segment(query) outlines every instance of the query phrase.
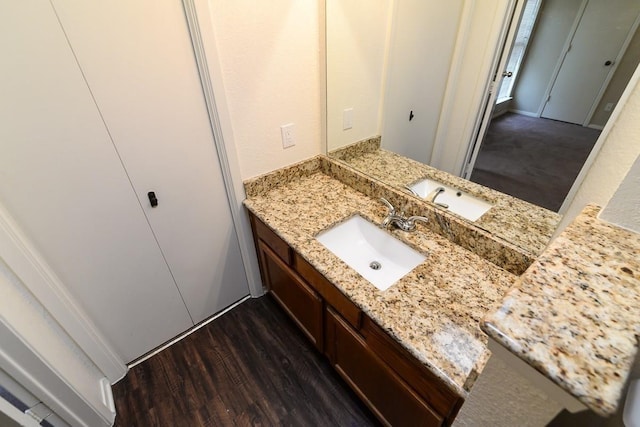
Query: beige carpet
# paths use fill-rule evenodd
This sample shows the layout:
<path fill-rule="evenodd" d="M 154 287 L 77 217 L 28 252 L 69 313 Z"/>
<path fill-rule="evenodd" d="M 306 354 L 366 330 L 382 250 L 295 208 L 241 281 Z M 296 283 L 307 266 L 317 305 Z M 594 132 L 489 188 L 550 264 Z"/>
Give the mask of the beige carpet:
<path fill-rule="evenodd" d="M 540 118 L 535 118 L 511 113 L 507 113 L 493 120 L 481 147 L 471 178 L 473 181 L 554 211 L 558 211 L 601 131 L 573 124 Z"/>

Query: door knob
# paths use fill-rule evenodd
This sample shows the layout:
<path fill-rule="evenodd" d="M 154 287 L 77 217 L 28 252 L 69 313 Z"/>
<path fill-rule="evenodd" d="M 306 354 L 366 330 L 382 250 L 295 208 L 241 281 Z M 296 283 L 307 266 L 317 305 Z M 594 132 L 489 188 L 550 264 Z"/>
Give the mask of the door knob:
<path fill-rule="evenodd" d="M 154 208 L 158 205 L 158 201 L 154 191 L 150 191 L 152 192 L 148 192 L 148 197 L 152 208 Z"/>
<path fill-rule="evenodd" d="M 502 76 L 505 77 L 512 77 L 513 73 L 514 72 L 508 71 L 506 71 L 502 73 Z"/>
<path fill-rule="evenodd" d="M 609 66 L 613 64 L 614 62 L 615 61 L 607 60 L 604 64 L 605 66 Z"/>

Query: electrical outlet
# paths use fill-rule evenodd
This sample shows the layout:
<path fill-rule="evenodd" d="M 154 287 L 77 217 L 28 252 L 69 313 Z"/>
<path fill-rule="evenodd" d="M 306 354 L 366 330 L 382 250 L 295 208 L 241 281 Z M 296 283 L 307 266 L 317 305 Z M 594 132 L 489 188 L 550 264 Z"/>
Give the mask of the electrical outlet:
<path fill-rule="evenodd" d="M 348 108 L 343 110 L 343 130 L 347 130 L 352 128 L 353 126 L 353 108 Z"/>
<path fill-rule="evenodd" d="M 614 103 L 607 103 L 604 108 L 604 111 L 608 111 L 606 112 L 612 111 L 613 107 L 614 107 Z"/>
<path fill-rule="evenodd" d="M 294 124 L 292 123 L 281 126 L 281 133 L 283 148 L 287 148 L 291 147 L 295 145 Z"/>

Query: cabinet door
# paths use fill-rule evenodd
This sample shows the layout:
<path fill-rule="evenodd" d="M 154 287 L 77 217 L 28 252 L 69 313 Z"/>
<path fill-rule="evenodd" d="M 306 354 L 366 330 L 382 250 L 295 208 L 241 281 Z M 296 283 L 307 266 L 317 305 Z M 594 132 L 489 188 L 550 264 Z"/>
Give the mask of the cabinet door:
<path fill-rule="evenodd" d="M 258 248 L 265 284 L 270 293 L 321 352 L 323 348 L 322 322 L 323 308 L 322 299 L 262 241 L 258 239 Z"/>
<path fill-rule="evenodd" d="M 99 1 L 52 0 L 60 20 L 89 85 L 143 209 L 192 318 L 197 323 L 249 294 L 248 285 L 211 129 L 181 0 L 121 0 Z M 159 205 L 153 209 L 147 197 L 149 190 L 156 193 Z"/>
<path fill-rule="evenodd" d="M 88 88 L 50 3 L 39 1 L 0 2 L 0 48 L 3 64 L 0 68 L 0 201 L 19 224 L 24 232 L 123 359 L 128 362 L 177 335 L 192 325 L 190 318 L 144 215 Z"/>
<path fill-rule="evenodd" d="M 382 361 L 368 348 L 366 342 L 331 308 L 327 307 L 325 326 L 325 344 L 326 352 L 336 370 L 385 425 L 398 426 L 442 426 L 442 418 L 438 415 Z"/>

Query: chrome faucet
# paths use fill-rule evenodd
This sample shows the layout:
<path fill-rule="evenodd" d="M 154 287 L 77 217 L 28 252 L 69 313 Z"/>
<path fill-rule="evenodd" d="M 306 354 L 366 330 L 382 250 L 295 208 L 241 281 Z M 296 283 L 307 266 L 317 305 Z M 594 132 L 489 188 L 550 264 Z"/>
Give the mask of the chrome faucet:
<path fill-rule="evenodd" d="M 405 185 L 402 187 L 413 195 L 419 197 L 421 196 L 414 190 L 409 186 L 407 185 Z"/>
<path fill-rule="evenodd" d="M 387 207 L 388 211 L 387 215 L 381 224 L 385 229 L 392 225 L 401 230 L 409 232 L 410 231 L 414 231 L 416 228 L 416 221 L 429 222 L 428 218 L 420 216 L 412 216 L 408 218 L 404 217 L 404 212 L 397 213 L 396 209 L 389 201 L 382 197 L 381 200 Z"/>
<path fill-rule="evenodd" d="M 424 198 L 426 198 L 429 201 L 437 205 L 446 209 L 448 209 L 449 205 L 442 203 L 436 202 L 436 198 L 442 193 L 445 192 L 445 188 L 441 186 L 440 186 L 436 188 Z"/>

